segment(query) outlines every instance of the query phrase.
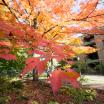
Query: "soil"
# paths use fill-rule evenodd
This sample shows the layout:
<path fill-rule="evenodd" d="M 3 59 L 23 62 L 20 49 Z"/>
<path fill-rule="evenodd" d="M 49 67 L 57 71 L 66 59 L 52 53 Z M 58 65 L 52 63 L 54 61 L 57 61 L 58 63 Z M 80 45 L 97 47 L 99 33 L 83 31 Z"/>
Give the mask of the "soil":
<path fill-rule="evenodd" d="M 59 102 L 57 103 L 59 104 L 74 104 L 69 102 L 73 101 L 71 100 L 73 99 L 72 96 L 67 95 L 63 93 L 60 94 L 59 92 L 58 94 L 54 96 L 51 88 L 49 84 L 45 83 L 38 82 L 34 82 L 29 80 L 27 81 L 22 82 L 24 83 L 24 87 L 22 91 L 12 92 L 14 93 L 10 94 L 11 99 L 12 98 L 9 102 L 8 104 L 58 104 L 54 103 L 50 103 L 48 102 L 52 101 Z M 104 104 L 104 91 L 100 90 L 96 90 L 97 92 L 97 96 L 95 100 L 93 101 L 84 101 L 83 104 Z"/>

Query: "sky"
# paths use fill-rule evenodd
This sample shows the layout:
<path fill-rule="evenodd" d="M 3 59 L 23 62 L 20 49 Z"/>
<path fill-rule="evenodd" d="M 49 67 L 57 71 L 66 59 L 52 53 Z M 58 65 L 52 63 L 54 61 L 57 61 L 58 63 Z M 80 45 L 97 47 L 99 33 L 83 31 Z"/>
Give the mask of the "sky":
<path fill-rule="evenodd" d="M 86 4 L 86 2 L 90 1 L 88 0 L 76 0 L 73 7 L 72 8 L 72 13 L 79 13 L 80 11 L 80 3 Z M 96 8 L 99 9 L 104 9 L 104 0 L 99 0 L 100 5 L 99 3 Z M 103 2 L 103 3 L 102 4 L 102 2 Z"/>

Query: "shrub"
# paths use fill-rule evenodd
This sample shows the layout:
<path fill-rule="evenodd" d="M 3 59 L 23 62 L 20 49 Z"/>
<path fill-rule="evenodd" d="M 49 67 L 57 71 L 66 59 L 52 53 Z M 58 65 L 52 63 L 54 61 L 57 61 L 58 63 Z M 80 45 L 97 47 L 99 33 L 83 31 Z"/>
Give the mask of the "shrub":
<path fill-rule="evenodd" d="M 71 87 L 63 87 L 61 90 L 61 92 L 67 94 L 67 95 L 71 95 L 73 99 L 73 104 L 83 104 L 83 103 L 85 100 L 90 101 L 94 100 L 96 97 L 96 91 L 91 89 L 87 89 L 81 88 L 79 89 Z"/>
<path fill-rule="evenodd" d="M 9 84 L 9 87 L 13 89 L 22 89 L 23 88 L 23 84 L 19 79 L 18 81 L 14 81 Z"/>
<path fill-rule="evenodd" d="M 25 64 L 25 59 L 27 56 L 26 55 L 26 51 L 22 49 L 15 49 L 15 51 L 14 49 L 12 53 L 16 55 L 17 59 L 15 60 L 8 60 L 0 59 L 0 76 L 14 77 L 18 76 L 23 68 L 24 68 Z"/>
<path fill-rule="evenodd" d="M 10 96 L 4 96 L 6 97 L 3 96 L 1 97 L 0 98 L 0 104 L 7 104 L 11 98 Z"/>

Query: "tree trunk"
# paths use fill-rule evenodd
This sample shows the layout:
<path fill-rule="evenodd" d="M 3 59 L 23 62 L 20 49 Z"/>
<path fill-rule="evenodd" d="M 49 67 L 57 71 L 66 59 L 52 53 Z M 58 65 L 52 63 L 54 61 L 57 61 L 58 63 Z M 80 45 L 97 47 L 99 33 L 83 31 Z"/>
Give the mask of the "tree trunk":
<path fill-rule="evenodd" d="M 38 71 L 34 69 L 33 70 L 33 81 L 38 81 Z"/>
<path fill-rule="evenodd" d="M 39 12 L 36 17 L 35 17 L 33 21 L 34 21 L 34 24 L 31 26 L 35 29 L 39 28 L 38 27 L 37 18 L 39 16 L 40 12 Z M 33 69 L 33 81 L 38 81 L 38 71 L 35 69 Z"/>

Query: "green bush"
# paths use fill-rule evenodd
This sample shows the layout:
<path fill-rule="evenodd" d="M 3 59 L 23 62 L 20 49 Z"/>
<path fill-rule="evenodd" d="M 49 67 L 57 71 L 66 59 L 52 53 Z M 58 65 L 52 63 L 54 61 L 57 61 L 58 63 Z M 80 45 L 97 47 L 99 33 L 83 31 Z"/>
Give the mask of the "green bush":
<path fill-rule="evenodd" d="M 102 62 L 101 67 L 102 65 L 101 72 L 104 76 L 104 63 L 103 64 Z"/>
<path fill-rule="evenodd" d="M 67 95 L 71 95 L 73 99 L 73 102 L 71 103 L 76 104 L 83 104 L 83 103 L 85 100 L 90 101 L 94 100 L 96 97 L 96 91 L 91 89 L 89 89 L 79 88 L 79 89 L 71 87 L 63 87 L 60 91 L 62 92 L 60 93 L 65 93 Z"/>
<path fill-rule="evenodd" d="M 0 77 L 0 96 L 5 96 L 7 94 L 15 92 L 18 94 L 20 93 L 23 87 L 23 83 L 22 82 L 18 80 L 19 81 L 9 81 L 11 80 L 3 77 Z"/>
<path fill-rule="evenodd" d="M 87 63 L 81 61 L 77 61 L 73 66 L 72 64 L 72 68 L 76 70 L 77 72 L 82 73 L 90 73 L 88 74 L 93 73 L 97 72 L 95 73 L 100 74 L 104 75 L 104 63 L 102 63 L 102 62 L 97 65 L 96 66 L 92 68 L 87 65 Z M 95 62 L 95 64 L 96 64 L 96 63 Z"/>
<path fill-rule="evenodd" d="M 0 104 L 8 104 L 9 100 L 11 100 L 11 97 L 9 96 L 4 96 L 0 97 Z"/>
<path fill-rule="evenodd" d="M 86 67 L 86 63 L 81 61 L 76 61 L 76 63 L 72 65 L 72 68 L 76 70 L 76 71 L 80 73 L 84 73 L 87 72 Z"/>
<path fill-rule="evenodd" d="M 27 100 L 28 100 L 28 96 L 23 95 L 19 95 L 15 98 L 20 101 Z"/>
<path fill-rule="evenodd" d="M 23 68 L 24 68 L 25 64 L 25 60 L 27 56 L 28 57 L 26 53 L 26 50 L 22 49 L 14 49 L 12 53 L 16 55 L 17 59 L 15 60 L 8 60 L 0 59 L 0 76 L 14 77 L 18 76 Z"/>
<path fill-rule="evenodd" d="M 8 103 L 11 99 L 11 97 L 7 95 L 11 95 L 12 93 L 16 93 L 18 95 L 19 99 L 28 99 L 24 96 L 20 96 L 22 91 L 23 85 L 23 84 L 20 80 L 16 81 L 12 81 L 9 79 L 5 77 L 0 77 L 0 104 L 8 104 Z"/>
<path fill-rule="evenodd" d="M 8 86 L 10 82 L 8 81 L 10 80 L 4 77 L 0 77 L 0 96 L 1 96 L 6 93 L 5 92 L 9 93 L 7 92 L 10 92 L 8 90 Z"/>
<path fill-rule="evenodd" d="M 103 74 L 104 76 L 104 64 L 102 63 L 98 65 L 97 64 L 96 69 L 99 69 L 100 70 L 100 74 Z"/>
<path fill-rule="evenodd" d="M 14 81 L 10 83 L 8 87 L 14 89 L 22 89 L 23 88 L 23 84 L 19 79 L 18 81 Z"/>
<path fill-rule="evenodd" d="M 7 104 L 11 98 L 9 98 L 11 97 L 6 95 L 11 91 L 9 90 L 8 89 L 8 85 L 10 84 L 9 79 L 8 79 L 5 77 L 0 77 L 0 104 Z"/>

